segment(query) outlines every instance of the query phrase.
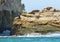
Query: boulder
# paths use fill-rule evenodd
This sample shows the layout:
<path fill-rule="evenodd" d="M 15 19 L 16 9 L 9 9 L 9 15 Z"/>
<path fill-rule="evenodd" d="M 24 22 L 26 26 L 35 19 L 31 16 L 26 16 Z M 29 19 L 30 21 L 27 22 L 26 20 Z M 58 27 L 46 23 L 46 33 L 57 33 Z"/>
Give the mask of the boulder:
<path fill-rule="evenodd" d="M 53 12 L 57 10 L 52 7 L 48 7 L 46 8 L 45 8 L 41 11 L 44 12 Z"/>

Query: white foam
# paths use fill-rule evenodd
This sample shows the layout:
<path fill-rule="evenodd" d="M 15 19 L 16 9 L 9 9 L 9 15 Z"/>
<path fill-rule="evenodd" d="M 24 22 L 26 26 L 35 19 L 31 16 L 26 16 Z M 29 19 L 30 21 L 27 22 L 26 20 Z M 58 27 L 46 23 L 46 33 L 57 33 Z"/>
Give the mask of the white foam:
<path fill-rule="evenodd" d="M 33 33 L 32 34 L 28 34 L 24 36 L 27 37 L 60 37 L 60 33 L 57 33 L 47 34 L 43 35 L 39 34 L 34 33 L 36 34 Z"/>
<path fill-rule="evenodd" d="M 58 32 L 54 33 L 50 33 L 43 35 L 39 33 L 32 33 L 20 36 L 21 35 L 13 36 L 0 36 L 1 37 L 60 37 L 60 32 L 56 33 Z"/>

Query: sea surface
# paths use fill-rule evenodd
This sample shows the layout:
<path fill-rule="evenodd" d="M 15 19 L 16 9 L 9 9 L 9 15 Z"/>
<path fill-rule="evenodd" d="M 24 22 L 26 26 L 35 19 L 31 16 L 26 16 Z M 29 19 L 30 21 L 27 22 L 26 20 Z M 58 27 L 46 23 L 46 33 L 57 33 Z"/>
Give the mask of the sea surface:
<path fill-rule="evenodd" d="M 13 36 L 4 36 L 4 35 L 0 36 L 0 42 L 60 42 L 60 32 L 57 32 L 53 33 L 49 33 L 45 35 L 42 35 L 38 33 L 33 33 L 25 35 L 19 36 L 21 35 Z M 3 33 L 5 34 L 5 32 Z"/>
<path fill-rule="evenodd" d="M 60 42 L 60 37 L 0 37 L 0 42 Z"/>

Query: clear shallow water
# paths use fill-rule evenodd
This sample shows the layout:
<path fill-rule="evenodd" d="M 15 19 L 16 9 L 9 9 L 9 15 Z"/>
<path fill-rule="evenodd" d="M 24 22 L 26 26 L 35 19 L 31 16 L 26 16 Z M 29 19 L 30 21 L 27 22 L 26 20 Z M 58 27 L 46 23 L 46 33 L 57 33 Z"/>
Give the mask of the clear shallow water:
<path fill-rule="evenodd" d="M 60 42 L 60 37 L 2 37 L 4 38 L 0 38 L 0 42 Z"/>

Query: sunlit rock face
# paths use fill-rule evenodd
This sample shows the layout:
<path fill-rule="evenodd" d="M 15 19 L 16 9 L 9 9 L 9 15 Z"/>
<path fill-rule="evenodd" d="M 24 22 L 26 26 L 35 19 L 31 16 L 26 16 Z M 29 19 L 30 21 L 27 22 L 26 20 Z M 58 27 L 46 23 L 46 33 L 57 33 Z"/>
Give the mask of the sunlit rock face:
<path fill-rule="evenodd" d="M 0 32 L 1 32 L 7 28 L 11 28 L 14 17 L 15 17 L 21 14 L 24 9 L 24 4 L 21 4 L 21 0 L 0 0 Z"/>
<path fill-rule="evenodd" d="M 59 31 L 60 33 L 60 10 L 57 10 L 52 7 L 49 7 L 45 8 L 42 10 L 41 11 L 37 10 L 33 10 L 32 12 L 25 14 L 20 15 L 20 20 L 19 17 L 15 17 L 13 24 L 12 30 L 12 34 L 15 35 L 19 35 L 20 33 L 20 35 L 28 33 L 37 33 L 35 32 L 39 33 L 43 33 L 44 35 L 44 33 L 53 32 Z"/>
<path fill-rule="evenodd" d="M 45 8 L 41 11 L 46 12 L 53 12 L 57 10 L 52 7 L 47 7 Z"/>

